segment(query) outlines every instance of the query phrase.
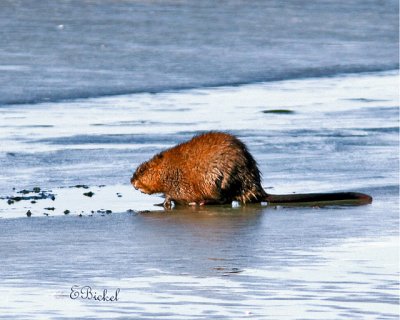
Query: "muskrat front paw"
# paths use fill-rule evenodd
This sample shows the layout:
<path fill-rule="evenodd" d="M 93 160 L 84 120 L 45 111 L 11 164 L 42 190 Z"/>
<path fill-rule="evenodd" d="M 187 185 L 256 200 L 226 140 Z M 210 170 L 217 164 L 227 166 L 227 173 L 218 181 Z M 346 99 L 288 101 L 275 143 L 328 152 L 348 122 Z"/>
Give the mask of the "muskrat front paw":
<path fill-rule="evenodd" d="M 166 198 L 163 203 L 164 208 L 167 209 L 171 209 L 172 207 L 172 203 L 171 199 L 167 198 Z"/>

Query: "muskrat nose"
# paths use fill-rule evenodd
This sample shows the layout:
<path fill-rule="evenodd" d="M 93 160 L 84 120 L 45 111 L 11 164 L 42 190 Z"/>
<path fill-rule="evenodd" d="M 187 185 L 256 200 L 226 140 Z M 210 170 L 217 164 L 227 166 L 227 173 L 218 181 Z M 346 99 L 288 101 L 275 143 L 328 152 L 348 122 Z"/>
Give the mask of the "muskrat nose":
<path fill-rule="evenodd" d="M 137 189 L 136 182 L 134 176 L 132 176 L 132 178 L 130 180 L 131 184 L 133 185 L 135 189 Z"/>

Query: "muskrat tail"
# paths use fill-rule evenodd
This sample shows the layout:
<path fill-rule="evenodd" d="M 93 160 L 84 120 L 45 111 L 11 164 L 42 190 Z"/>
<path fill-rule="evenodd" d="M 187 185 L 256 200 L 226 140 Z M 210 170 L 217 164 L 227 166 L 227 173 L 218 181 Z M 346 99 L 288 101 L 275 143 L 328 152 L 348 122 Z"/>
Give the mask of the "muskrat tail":
<path fill-rule="evenodd" d="M 340 192 L 336 193 L 317 193 L 297 194 L 275 195 L 271 194 L 267 194 L 263 200 L 267 202 L 272 205 L 276 204 L 285 205 L 313 206 L 330 205 L 363 205 L 372 203 L 372 197 L 366 194 L 355 192 Z"/>

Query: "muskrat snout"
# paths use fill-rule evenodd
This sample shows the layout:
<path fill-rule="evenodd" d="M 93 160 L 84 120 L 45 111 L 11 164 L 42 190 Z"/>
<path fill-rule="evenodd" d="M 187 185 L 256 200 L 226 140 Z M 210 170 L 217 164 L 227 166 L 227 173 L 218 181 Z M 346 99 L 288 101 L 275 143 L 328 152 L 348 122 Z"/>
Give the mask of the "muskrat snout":
<path fill-rule="evenodd" d="M 132 178 L 130 180 L 131 183 L 136 190 L 138 190 L 137 181 L 135 178 L 135 176 L 132 176 Z"/>

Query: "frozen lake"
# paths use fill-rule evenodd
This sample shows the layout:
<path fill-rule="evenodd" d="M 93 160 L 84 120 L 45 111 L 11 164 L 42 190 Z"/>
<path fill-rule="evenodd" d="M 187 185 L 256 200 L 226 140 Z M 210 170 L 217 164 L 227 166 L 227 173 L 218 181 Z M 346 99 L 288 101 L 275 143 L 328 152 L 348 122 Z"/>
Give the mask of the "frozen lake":
<path fill-rule="evenodd" d="M 13 105 L 0 107 L 1 174 L 0 179 L 0 257 L 0 317 L 26 319 L 108 318 L 163 319 L 397 319 L 399 308 L 398 182 L 399 176 L 399 137 L 398 76 L 397 71 L 262 83 L 150 94 L 148 93 L 30 105 Z M 375 198 L 371 205 L 356 207 L 292 208 L 262 206 L 187 208 L 165 212 L 152 205 L 162 201 L 158 196 L 142 195 L 129 185 L 130 176 L 138 164 L 165 148 L 187 139 L 199 132 L 217 129 L 235 133 L 246 143 L 258 162 L 263 176 L 263 185 L 272 193 L 327 191 L 358 191 L 370 194 Z M 99 301 L 69 297 L 74 285 L 81 287 L 89 286 L 100 295 L 106 288 L 110 296 L 119 288 L 118 301 Z M 11 197 L 27 197 L 41 193 L 17 193 L 38 187 L 48 196 L 33 203 L 27 199 L 8 204 Z M 277 109 L 289 109 L 292 113 L 269 113 Z M 82 194 L 92 191 L 92 198 Z"/>

